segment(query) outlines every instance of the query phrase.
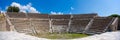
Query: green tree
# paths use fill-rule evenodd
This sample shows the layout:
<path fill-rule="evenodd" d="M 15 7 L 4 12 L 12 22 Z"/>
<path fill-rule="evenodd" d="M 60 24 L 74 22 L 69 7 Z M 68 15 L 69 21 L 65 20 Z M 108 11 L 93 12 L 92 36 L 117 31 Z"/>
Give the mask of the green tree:
<path fill-rule="evenodd" d="M 120 19 L 120 15 L 116 14 L 113 14 L 108 17 L 119 17 Z"/>
<path fill-rule="evenodd" d="M 13 6 L 9 6 L 7 10 L 7 12 L 19 12 L 21 10 L 17 7 Z"/>

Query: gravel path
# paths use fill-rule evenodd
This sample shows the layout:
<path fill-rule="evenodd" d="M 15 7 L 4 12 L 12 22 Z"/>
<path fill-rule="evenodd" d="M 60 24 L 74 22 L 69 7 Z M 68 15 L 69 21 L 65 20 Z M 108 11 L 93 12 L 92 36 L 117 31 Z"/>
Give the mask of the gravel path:
<path fill-rule="evenodd" d="M 0 40 L 50 40 L 45 38 L 40 38 L 28 35 L 24 34 L 24 33 L 10 32 L 0 32 Z M 116 32 L 108 32 L 98 35 L 98 34 L 91 36 L 83 38 L 71 39 L 69 40 L 120 40 L 120 32 L 118 31 Z M 56 40 L 57 40 L 57 39 L 56 38 Z M 60 40 L 61 40 L 61 39 L 60 38 Z M 62 40 L 63 40 L 63 39 L 62 38 Z M 65 39 L 64 38 L 64 40 L 65 40 Z"/>

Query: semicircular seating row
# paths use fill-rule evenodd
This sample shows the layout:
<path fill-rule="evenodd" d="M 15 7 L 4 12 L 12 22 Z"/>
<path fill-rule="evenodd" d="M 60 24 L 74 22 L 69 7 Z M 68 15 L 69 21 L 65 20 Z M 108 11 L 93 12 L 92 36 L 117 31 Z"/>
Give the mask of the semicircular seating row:
<path fill-rule="evenodd" d="M 44 14 L 30 13 L 24 14 L 26 13 L 6 13 L 9 18 L 11 22 L 14 26 L 15 29 L 19 32 L 28 33 L 32 33 L 35 29 L 35 32 L 40 33 L 56 32 L 59 33 L 69 32 L 74 33 L 83 33 L 85 30 L 85 33 L 89 33 L 87 34 L 92 33 L 101 33 L 105 30 L 108 25 L 112 20 L 114 18 L 104 17 L 97 17 L 96 18 L 97 14 L 86 14 L 72 15 L 50 15 Z M 94 19 L 92 22 L 92 23 L 89 22 L 93 19 Z M 86 26 L 89 24 L 91 24 L 89 27 Z"/>

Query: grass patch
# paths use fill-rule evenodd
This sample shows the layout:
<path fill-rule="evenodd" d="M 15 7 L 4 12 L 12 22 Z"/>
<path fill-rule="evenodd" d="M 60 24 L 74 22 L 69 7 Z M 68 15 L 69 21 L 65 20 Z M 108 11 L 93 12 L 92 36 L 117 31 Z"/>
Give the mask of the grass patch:
<path fill-rule="evenodd" d="M 52 33 L 48 33 L 44 34 L 37 34 L 36 36 L 38 37 L 51 39 L 70 39 L 77 38 L 81 38 L 89 36 L 90 35 L 85 34 L 81 34 L 73 33 L 61 33 L 63 34 L 54 33 L 50 34 Z"/>
<path fill-rule="evenodd" d="M 4 15 L 2 14 L 0 14 L 0 21 L 5 19 Z"/>

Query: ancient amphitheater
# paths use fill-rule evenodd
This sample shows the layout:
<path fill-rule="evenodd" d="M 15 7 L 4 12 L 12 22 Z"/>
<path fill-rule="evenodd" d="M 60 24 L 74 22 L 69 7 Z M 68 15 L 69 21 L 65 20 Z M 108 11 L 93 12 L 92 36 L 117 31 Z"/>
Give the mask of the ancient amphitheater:
<path fill-rule="evenodd" d="M 10 13 L 1 13 L 4 14 L 5 18 L 5 20 L 1 20 L 0 23 L 0 31 L 16 31 L 22 33 L 67 33 L 65 32 L 74 33 L 78 33 L 93 34 L 98 34 L 103 33 L 109 31 L 116 31 L 118 26 L 118 18 L 116 17 L 117 18 L 111 17 L 101 17 L 96 14 L 97 13 L 82 14 L 66 15 L 50 15 L 46 14 L 30 13 L 12 13 L 8 12 Z"/>

